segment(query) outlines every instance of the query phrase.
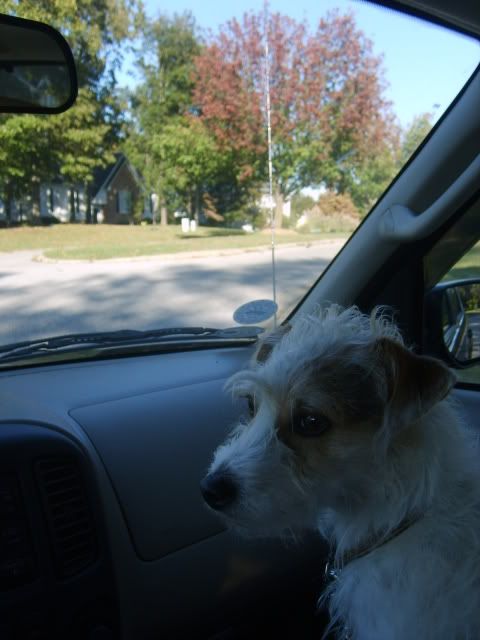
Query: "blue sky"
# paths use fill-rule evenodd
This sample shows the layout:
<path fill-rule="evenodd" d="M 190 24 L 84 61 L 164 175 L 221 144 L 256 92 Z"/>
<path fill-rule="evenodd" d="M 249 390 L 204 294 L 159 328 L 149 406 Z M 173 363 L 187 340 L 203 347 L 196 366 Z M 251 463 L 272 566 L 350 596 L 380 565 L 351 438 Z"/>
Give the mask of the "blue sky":
<path fill-rule="evenodd" d="M 343 0 L 271 0 L 270 10 L 287 14 L 296 19 L 305 19 L 312 25 L 329 10 L 337 7 L 341 10 L 352 10 L 361 29 L 373 40 L 375 53 L 383 53 L 386 77 L 390 85 L 386 96 L 393 101 L 395 111 L 402 125 L 408 124 L 416 114 L 435 111 L 435 117 L 439 117 L 452 101 L 480 61 L 480 48 L 478 43 L 462 36 L 398 13 L 371 5 L 366 2 Z M 247 10 L 262 11 L 263 0 L 237 0 L 233 2 L 214 0 L 144 0 L 148 15 L 154 17 L 160 13 L 172 14 L 190 10 L 202 29 L 215 29 L 230 18 L 239 17 Z M 127 82 L 126 75 L 122 74 L 120 79 Z M 130 66 L 127 61 L 125 70 Z"/>

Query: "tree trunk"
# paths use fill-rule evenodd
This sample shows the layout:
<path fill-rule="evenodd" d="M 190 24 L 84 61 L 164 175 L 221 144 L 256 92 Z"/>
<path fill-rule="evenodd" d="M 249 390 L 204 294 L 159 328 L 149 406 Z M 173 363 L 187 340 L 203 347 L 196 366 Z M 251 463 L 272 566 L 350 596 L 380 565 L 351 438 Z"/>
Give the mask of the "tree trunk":
<path fill-rule="evenodd" d="M 274 193 L 275 203 L 275 227 L 278 229 L 282 228 L 283 222 L 283 213 L 284 201 L 283 196 L 280 189 L 278 184 L 275 189 L 275 195 Z"/>
<path fill-rule="evenodd" d="M 92 207 L 90 190 L 88 185 L 84 185 L 84 189 L 86 197 L 86 215 L 85 220 L 86 224 L 92 224 Z"/>
<path fill-rule="evenodd" d="M 32 198 L 31 209 L 31 213 L 32 217 L 40 218 L 40 183 L 36 178 L 32 182 L 32 187 L 31 194 Z"/>
<path fill-rule="evenodd" d="M 11 226 L 12 220 L 13 198 L 11 186 L 7 185 L 5 196 L 5 207 L 6 225 Z"/>
<path fill-rule="evenodd" d="M 195 193 L 195 211 L 194 218 L 197 224 L 198 225 L 199 225 L 200 207 L 200 188 L 196 186 Z"/>
<path fill-rule="evenodd" d="M 190 195 L 190 220 L 194 219 L 195 217 L 195 193 L 192 191 Z"/>
<path fill-rule="evenodd" d="M 76 221 L 75 200 L 74 188 L 70 188 L 70 223 L 75 223 Z"/>
<path fill-rule="evenodd" d="M 160 223 L 163 227 L 164 226 L 168 225 L 168 220 L 167 209 L 164 203 L 163 203 L 160 208 Z"/>

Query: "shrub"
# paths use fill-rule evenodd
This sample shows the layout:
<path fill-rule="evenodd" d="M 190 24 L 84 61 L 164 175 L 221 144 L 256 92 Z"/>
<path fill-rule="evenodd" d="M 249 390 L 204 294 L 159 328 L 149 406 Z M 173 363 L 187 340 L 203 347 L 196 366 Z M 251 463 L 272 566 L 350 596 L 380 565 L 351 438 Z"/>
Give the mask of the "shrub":
<path fill-rule="evenodd" d="M 361 215 L 349 195 L 345 193 L 339 194 L 332 192 L 327 192 L 319 196 L 318 203 L 320 213 L 326 216 L 350 216 L 358 221 Z"/>
<path fill-rule="evenodd" d="M 327 192 L 319 197 L 318 203 L 313 206 L 309 211 L 305 212 L 306 221 L 297 230 L 301 232 L 310 233 L 351 232 L 357 227 L 360 217 L 359 213 L 351 199 L 347 194 L 338 194 L 331 192 Z"/>
<path fill-rule="evenodd" d="M 254 204 L 246 204 L 236 209 L 224 214 L 225 219 L 227 226 L 235 227 L 239 227 L 243 224 L 247 223 L 251 223 L 254 228 L 263 228 L 268 222 L 268 218 L 267 220 L 268 213 Z"/>
<path fill-rule="evenodd" d="M 312 209 L 315 204 L 315 200 L 311 196 L 305 195 L 301 193 L 297 193 L 292 196 L 291 201 L 291 216 L 295 221 L 299 218 L 306 212 Z"/>

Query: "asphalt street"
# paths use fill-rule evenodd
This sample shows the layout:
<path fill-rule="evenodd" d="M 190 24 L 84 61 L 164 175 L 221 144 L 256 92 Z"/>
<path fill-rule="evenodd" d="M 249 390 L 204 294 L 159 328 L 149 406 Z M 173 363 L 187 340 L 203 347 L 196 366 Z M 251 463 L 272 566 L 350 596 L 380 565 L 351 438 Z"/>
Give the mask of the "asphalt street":
<path fill-rule="evenodd" d="M 200 325 L 219 327 L 234 326 L 233 313 L 238 306 L 253 299 L 272 298 L 271 254 L 268 249 L 232 253 L 126 259 L 103 261 L 74 261 L 42 262 L 40 252 L 0 253 L 0 344 L 65 334 L 84 332 Z M 286 314 L 314 282 L 343 245 L 341 240 L 329 240 L 318 244 L 277 248 L 277 293 L 281 316 Z"/>

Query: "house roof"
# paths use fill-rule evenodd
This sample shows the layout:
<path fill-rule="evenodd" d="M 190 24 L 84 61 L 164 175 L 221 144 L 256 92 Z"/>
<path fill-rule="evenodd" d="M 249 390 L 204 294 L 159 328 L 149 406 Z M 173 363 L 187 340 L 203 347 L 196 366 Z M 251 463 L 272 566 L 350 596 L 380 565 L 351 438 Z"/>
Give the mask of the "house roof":
<path fill-rule="evenodd" d="M 115 154 L 116 161 L 104 168 L 98 168 L 93 171 L 92 195 L 93 193 L 92 202 L 94 204 L 96 200 L 100 201 L 102 200 L 101 193 L 107 191 L 110 185 L 118 172 L 123 165 L 126 164 L 140 188 L 143 190 L 145 189 L 142 179 L 123 153 Z"/>

